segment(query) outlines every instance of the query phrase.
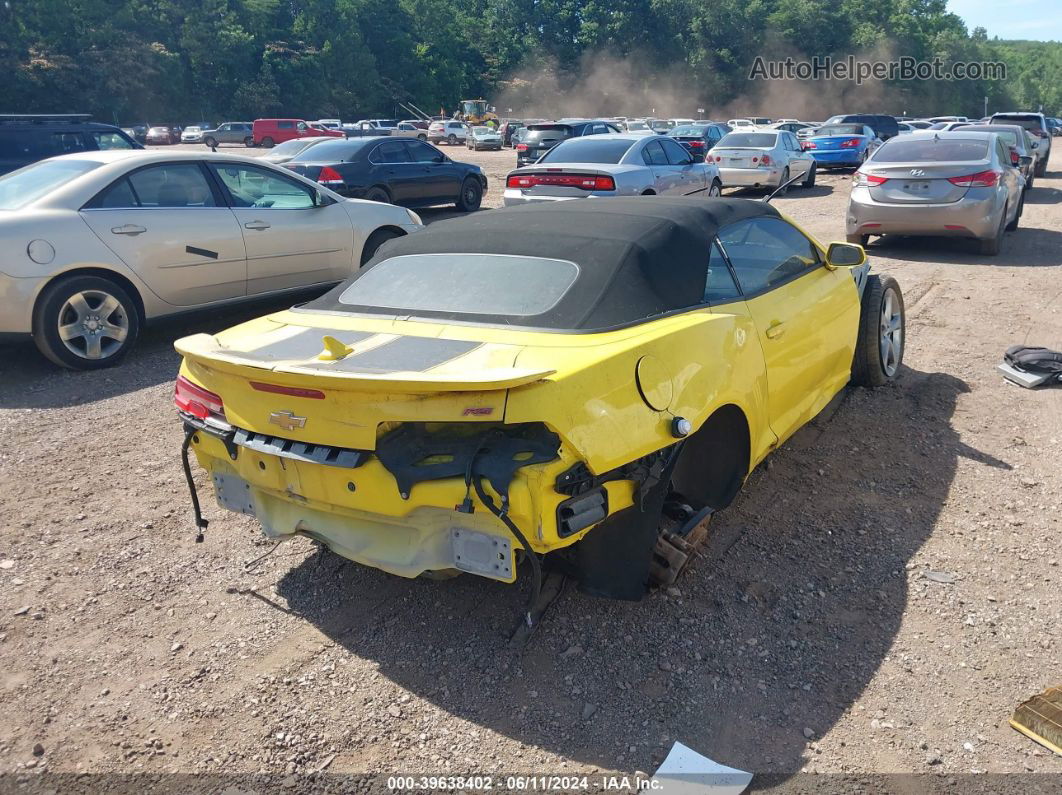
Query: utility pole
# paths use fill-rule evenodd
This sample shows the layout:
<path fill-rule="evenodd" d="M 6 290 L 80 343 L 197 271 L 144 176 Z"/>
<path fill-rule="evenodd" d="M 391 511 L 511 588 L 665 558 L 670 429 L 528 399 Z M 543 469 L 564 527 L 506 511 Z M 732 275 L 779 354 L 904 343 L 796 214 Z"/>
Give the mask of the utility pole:
<path fill-rule="evenodd" d="M 984 98 L 984 109 L 983 116 L 988 116 L 988 98 L 986 95 Z"/>

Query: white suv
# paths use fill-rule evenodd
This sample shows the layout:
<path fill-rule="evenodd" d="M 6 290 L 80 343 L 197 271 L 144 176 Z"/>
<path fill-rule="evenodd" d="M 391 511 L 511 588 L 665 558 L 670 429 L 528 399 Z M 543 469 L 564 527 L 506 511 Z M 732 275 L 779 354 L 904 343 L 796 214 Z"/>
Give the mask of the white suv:
<path fill-rule="evenodd" d="M 446 143 L 451 145 L 455 145 L 465 142 L 468 133 L 468 129 L 464 122 L 454 120 L 436 121 L 431 123 L 428 130 L 428 140 L 434 143 Z"/>
<path fill-rule="evenodd" d="M 1052 145 L 1052 134 L 1044 114 L 1037 112 L 1005 112 L 993 114 L 988 124 L 1000 124 L 1019 125 L 1028 131 L 1034 145 L 1034 154 L 1036 158 L 1035 176 L 1045 176 Z"/>

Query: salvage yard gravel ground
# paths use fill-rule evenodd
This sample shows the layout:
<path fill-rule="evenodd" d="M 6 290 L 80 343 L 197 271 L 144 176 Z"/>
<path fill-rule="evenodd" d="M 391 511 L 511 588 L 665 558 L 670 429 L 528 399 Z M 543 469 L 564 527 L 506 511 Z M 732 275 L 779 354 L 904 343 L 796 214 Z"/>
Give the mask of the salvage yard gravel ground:
<path fill-rule="evenodd" d="M 184 334 L 219 330 L 278 305 L 193 316 L 154 327 L 121 367 L 90 373 L 59 372 L 26 344 L 0 347 L 0 657 L 0 772 L 31 778 L 43 772 L 269 773 L 294 786 L 319 773 L 576 773 L 653 771 L 675 739 L 728 766 L 785 779 L 800 771 L 851 774 L 1062 773 L 1062 761 L 1006 725 L 1016 705 L 1057 682 L 1062 666 L 1062 526 L 1062 389 L 1027 390 L 1005 383 L 994 369 L 1007 345 L 1022 342 L 1062 349 L 1062 155 L 1028 197 L 1020 227 L 997 258 L 980 257 L 969 243 L 941 239 L 895 240 L 870 245 L 873 267 L 898 279 L 907 300 L 908 336 L 904 370 L 895 385 L 875 391 L 851 388 L 752 475 L 733 507 L 713 519 L 708 546 L 675 585 L 636 604 L 598 600 L 570 591 L 560 598 L 521 655 L 504 639 L 525 599 L 527 582 L 515 587 L 469 576 L 442 582 L 400 579 L 349 562 L 299 538 L 245 569 L 272 547 L 253 521 L 206 504 L 206 542 L 197 545 L 178 455 L 182 433 L 170 399 L 178 361 L 171 342 Z M 824 241 L 843 239 L 849 176 L 823 173 L 812 190 L 795 189 L 775 204 Z M 453 157 L 483 164 L 491 183 L 485 206 L 498 206 L 513 151 L 473 153 L 461 149 Z M 428 223 L 453 213 L 438 208 L 421 213 Z"/>

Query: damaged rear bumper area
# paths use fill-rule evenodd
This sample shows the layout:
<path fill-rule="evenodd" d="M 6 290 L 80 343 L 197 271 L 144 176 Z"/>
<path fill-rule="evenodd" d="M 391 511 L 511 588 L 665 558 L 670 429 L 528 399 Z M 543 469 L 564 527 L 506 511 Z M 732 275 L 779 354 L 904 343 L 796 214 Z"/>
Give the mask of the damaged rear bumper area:
<path fill-rule="evenodd" d="M 399 576 L 415 577 L 427 572 L 462 571 L 510 583 L 516 580 L 518 561 L 530 563 L 538 580 L 541 576 L 541 554 L 553 552 L 544 563 L 577 579 L 583 591 L 601 596 L 633 600 L 643 597 L 649 581 L 650 556 L 658 533 L 658 522 L 678 444 L 596 477 L 580 462 L 562 459 L 560 438 L 543 424 L 439 423 L 403 423 L 382 432 L 373 451 L 309 444 L 232 427 L 218 427 L 182 413 L 190 448 L 209 475 L 220 507 L 255 517 L 269 538 L 302 535 L 322 542 L 339 555 Z M 195 502 L 194 482 L 188 477 Z"/>
<path fill-rule="evenodd" d="M 373 452 L 306 443 L 206 422 L 182 413 L 192 452 L 210 476 L 220 507 L 255 517 L 269 538 L 300 535 L 316 539 L 344 557 L 400 576 L 415 577 L 427 571 L 459 570 L 511 583 L 516 577 L 516 548 L 531 554 L 530 544 L 517 542 L 504 520 L 472 499 L 485 483 L 502 511 L 528 521 L 531 505 L 528 487 L 520 484 L 516 507 L 511 505 L 510 491 L 519 470 L 559 459 L 560 438 L 540 424 L 498 426 L 482 423 L 453 423 L 431 428 L 423 423 L 404 423 L 381 435 Z M 188 481 L 196 503 L 194 484 Z M 206 525 L 197 515 L 197 525 Z"/>

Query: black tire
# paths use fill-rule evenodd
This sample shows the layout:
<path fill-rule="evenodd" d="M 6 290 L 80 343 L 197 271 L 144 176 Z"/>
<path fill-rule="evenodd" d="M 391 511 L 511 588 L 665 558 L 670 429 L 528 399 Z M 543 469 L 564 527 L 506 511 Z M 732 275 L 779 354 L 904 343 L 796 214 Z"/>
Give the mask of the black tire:
<path fill-rule="evenodd" d="M 211 137 L 206 137 L 203 142 L 208 148 L 213 148 L 217 146 L 217 142 L 215 138 Z"/>
<path fill-rule="evenodd" d="M 478 210 L 481 206 L 483 194 L 482 186 L 478 179 L 470 177 L 465 179 L 462 185 L 460 194 L 455 204 L 458 210 L 462 212 L 472 212 Z"/>
<path fill-rule="evenodd" d="M 814 187 L 816 180 L 817 164 L 813 162 L 804 179 L 801 184 L 805 188 L 810 188 Z"/>
<path fill-rule="evenodd" d="M 790 171 L 787 166 L 782 173 L 779 181 L 779 185 L 775 188 L 777 196 L 786 196 L 789 187 L 784 185 L 790 178 Z M 772 192 L 770 189 L 768 193 Z"/>
<path fill-rule="evenodd" d="M 274 140 L 270 137 L 266 137 L 261 140 L 261 145 L 266 148 L 272 148 L 274 145 Z"/>
<path fill-rule="evenodd" d="M 91 275 L 63 277 L 49 285 L 40 295 L 33 316 L 33 338 L 40 352 L 55 364 L 75 370 L 97 370 L 117 364 L 135 344 L 139 334 L 141 319 L 137 305 L 126 289 L 110 279 Z M 84 296 L 87 316 L 83 318 L 82 327 L 88 334 L 65 343 L 59 332 L 60 325 L 77 325 L 76 311 L 69 302 L 79 293 Z M 109 335 L 91 336 L 90 323 L 95 331 L 100 327 L 125 328 L 124 338 L 119 341 Z M 116 302 L 115 308 L 103 317 L 92 314 L 92 310 L 100 309 L 107 296 Z M 93 339 L 100 345 L 100 358 L 89 358 Z"/>
<path fill-rule="evenodd" d="M 456 145 L 458 141 L 457 135 L 450 133 L 447 138 L 447 143 L 452 146 Z"/>
<path fill-rule="evenodd" d="M 898 284 L 890 275 L 869 275 L 861 303 L 861 313 L 852 368 L 852 383 L 859 386 L 880 387 L 896 378 L 902 363 L 905 346 L 905 311 L 902 294 Z M 888 362 L 883 355 L 883 314 L 886 308 L 886 299 L 892 295 L 891 314 L 895 316 L 898 310 L 899 336 L 895 345 L 891 347 Z"/>
<path fill-rule="evenodd" d="M 1018 227 L 1020 218 L 1023 212 L 1025 197 L 1025 191 L 1023 190 L 1020 196 L 1018 205 L 1014 220 L 1006 225 L 1006 231 L 1015 231 Z"/>
<path fill-rule="evenodd" d="M 865 248 L 869 242 L 869 235 L 851 234 L 846 234 L 846 242 L 854 244 L 859 244 Z"/>
<path fill-rule="evenodd" d="M 364 198 L 367 200 L 382 203 L 391 203 L 391 197 L 388 191 L 384 188 L 380 186 L 374 186 L 367 190 Z"/>
<path fill-rule="evenodd" d="M 252 148 L 254 145 L 253 137 L 249 136 L 245 137 L 243 142 L 246 148 Z"/>
<path fill-rule="evenodd" d="M 1003 209 L 996 233 L 992 238 L 982 239 L 979 240 L 979 250 L 982 255 L 991 256 L 997 256 L 1002 250 L 1004 234 L 1006 225 L 1006 220 L 1009 208 L 1006 205 Z"/>
<path fill-rule="evenodd" d="M 360 263 L 363 267 L 376 253 L 382 244 L 394 238 L 402 237 L 403 233 L 397 231 L 392 229 L 378 229 L 371 234 L 366 241 L 363 247 Z"/>
<path fill-rule="evenodd" d="M 1035 176 L 1039 176 L 1043 177 L 1047 175 L 1048 157 L 1042 157 L 1037 161 L 1037 166 L 1035 172 Z"/>
<path fill-rule="evenodd" d="M 418 140 L 427 142 L 427 135 L 422 133 L 417 135 Z"/>
<path fill-rule="evenodd" d="M 713 198 L 722 196 L 721 195 L 722 186 L 721 183 L 718 179 L 714 179 L 708 191 L 708 196 Z"/>

